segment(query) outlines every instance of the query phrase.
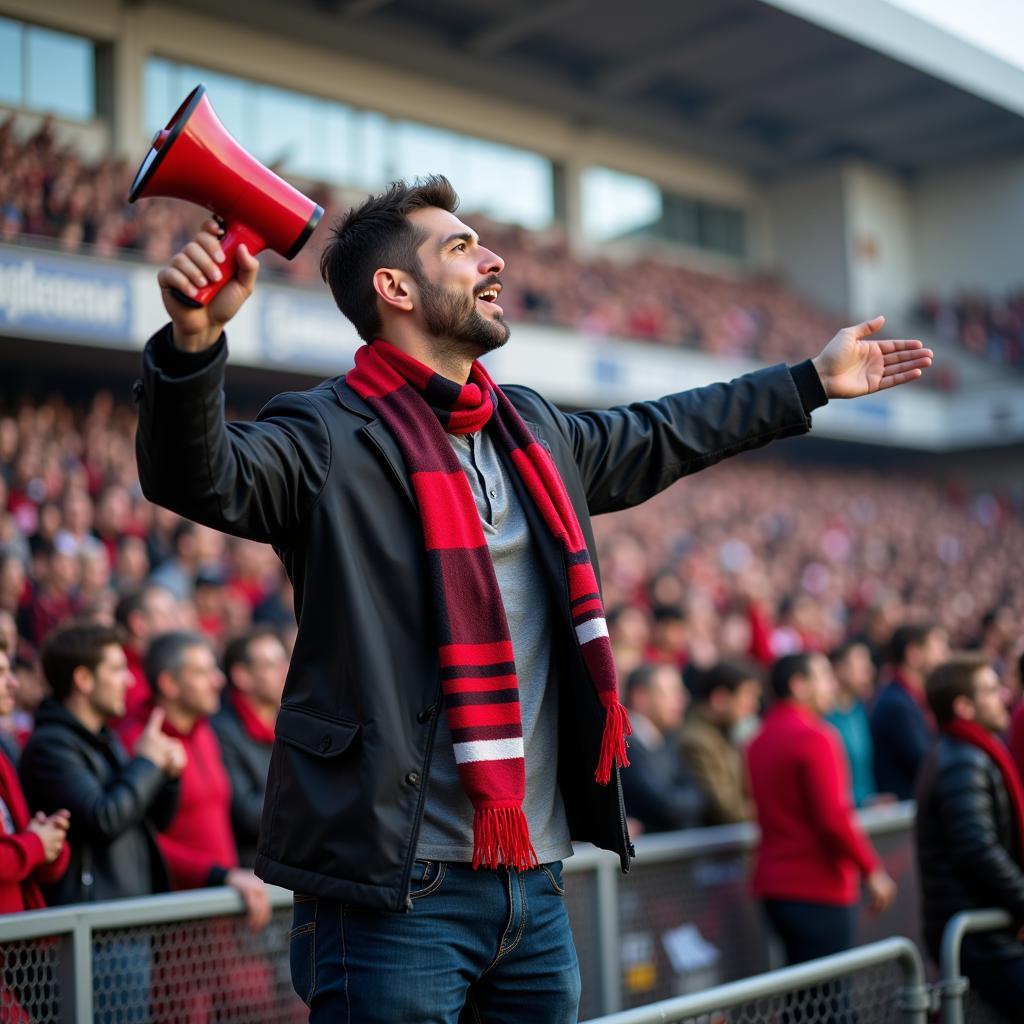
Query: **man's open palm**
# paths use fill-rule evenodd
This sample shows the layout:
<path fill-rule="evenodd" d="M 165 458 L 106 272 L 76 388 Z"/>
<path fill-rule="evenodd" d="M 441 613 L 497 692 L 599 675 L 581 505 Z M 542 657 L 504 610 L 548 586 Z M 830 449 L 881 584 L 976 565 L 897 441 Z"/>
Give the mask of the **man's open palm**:
<path fill-rule="evenodd" d="M 870 340 L 870 336 L 880 330 L 886 320 L 882 315 L 871 320 L 840 330 L 813 362 L 829 398 L 851 398 L 869 394 L 915 380 L 932 364 L 933 352 L 917 340 Z"/>

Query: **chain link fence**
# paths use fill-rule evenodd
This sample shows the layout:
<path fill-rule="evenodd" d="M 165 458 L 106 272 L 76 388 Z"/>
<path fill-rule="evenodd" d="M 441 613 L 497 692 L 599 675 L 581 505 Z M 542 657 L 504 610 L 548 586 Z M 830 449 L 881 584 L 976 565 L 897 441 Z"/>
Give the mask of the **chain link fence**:
<path fill-rule="evenodd" d="M 0 963 L 2 967 L 2 982 L 0 986 L 0 1021 L 4 1024 L 60 1024 L 58 1009 L 61 1003 L 62 944 L 55 940 L 30 940 L 0 943 Z"/>

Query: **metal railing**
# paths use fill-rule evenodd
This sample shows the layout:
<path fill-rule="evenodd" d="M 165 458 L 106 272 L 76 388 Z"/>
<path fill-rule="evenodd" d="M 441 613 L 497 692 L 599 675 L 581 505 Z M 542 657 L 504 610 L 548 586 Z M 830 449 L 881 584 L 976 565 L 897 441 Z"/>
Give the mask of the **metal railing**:
<path fill-rule="evenodd" d="M 84 1024 L 131 1000 L 130 991 L 154 993 L 148 1017 L 141 1004 L 109 1017 L 115 1021 L 178 1024 L 204 1016 L 181 1004 L 181 989 L 192 988 L 195 1002 L 227 997 L 212 993 L 218 977 L 234 975 L 250 986 L 228 1016 L 238 1022 L 284 1021 L 304 1009 L 290 991 L 288 937 L 291 921 L 291 892 L 271 886 L 273 923 L 257 937 L 244 928 L 242 899 L 231 889 L 198 890 L 132 900 L 77 905 L 0 917 L 0 992 L 19 999 L 34 1024 Z M 637 860 L 628 876 L 621 875 L 617 856 L 583 846 L 564 865 L 567 907 L 575 936 L 582 978 L 581 1018 L 591 1017 L 707 989 L 776 967 L 769 934 L 758 905 L 749 894 L 749 862 L 757 841 L 757 829 L 749 824 L 643 837 L 637 842 Z M 918 919 L 911 839 L 913 805 L 899 805 L 863 812 L 860 820 L 902 888 L 899 900 L 883 918 L 863 918 L 859 939 L 864 942 L 893 935 L 916 935 Z"/>
<path fill-rule="evenodd" d="M 827 957 L 776 970 L 696 993 L 605 1016 L 589 1024 L 676 1024 L 701 1018 L 750 1022 L 773 1022 L 781 1016 L 811 1024 L 815 1021 L 869 1024 L 898 1021 L 902 1024 L 926 1024 L 930 1002 L 921 955 L 914 943 L 904 937 L 894 937 Z M 864 984 L 858 993 L 852 985 L 872 969 L 897 967 L 897 975 L 875 985 L 874 999 L 865 999 Z M 735 1009 L 735 1017 L 726 1012 Z"/>
<path fill-rule="evenodd" d="M 961 912 L 953 916 L 945 927 L 942 938 L 940 954 L 941 979 L 939 985 L 943 1024 L 965 1024 L 965 1003 L 970 991 L 970 982 L 961 972 L 961 950 L 964 937 L 970 933 L 1000 930 L 1011 927 L 1013 923 L 1009 912 L 997 909 L 984 909 Z M 990 1012 L 981 1007 L 973 1007 L 970 1018 L 973 1024 L 983 1015 L 991 1017 Z"/>

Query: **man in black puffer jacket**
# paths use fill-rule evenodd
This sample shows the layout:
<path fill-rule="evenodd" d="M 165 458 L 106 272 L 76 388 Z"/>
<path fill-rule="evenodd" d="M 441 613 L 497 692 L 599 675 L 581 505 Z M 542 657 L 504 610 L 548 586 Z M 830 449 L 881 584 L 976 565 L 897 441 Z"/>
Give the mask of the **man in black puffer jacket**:
<path fill-rule="evenodd" d="M 1024 867 L 1021 860 L 1024 835 L 1024 789 L 999 735 L 1009 725 L 1004 688 L 982 654 L 972 653 L 958 655 L 935 669 L 928 679 L 925 692 L 942 733 L 923 764 L 918 786 L 917 841 L 926 944 L 931 955 L 938 960 L 943 929 L 958 911 L 997 906 L 1010 912 L 1018 928 L 1024 920 Z M 1015 928 L 969 935 L 962 944 L 962 969 L 974 987 L 1006 1016 L 1007 1021 L 1017 1020 L 1024 1001 L 1024 947 Z"/>

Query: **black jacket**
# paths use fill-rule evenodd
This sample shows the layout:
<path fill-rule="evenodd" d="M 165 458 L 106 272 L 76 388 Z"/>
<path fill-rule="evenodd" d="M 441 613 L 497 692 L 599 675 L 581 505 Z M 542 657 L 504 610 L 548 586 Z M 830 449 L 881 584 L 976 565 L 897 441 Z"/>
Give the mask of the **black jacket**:
<path fill-rule="evenodd" d="M 646 833 L 669 831 L 697 827 L 704 825 L 709 802 L 685 762 L 674 737 L 666 737 L 660 746 L 649 747 L 641 740 L 636 726 L 627 749 L 630 765 L 622 777 L 626 810 L 629 816 L 641 822 Z"/>
<path fill-rule="evenodd" d="M 166 328 L 144 350 L 137 452 L 142 489 L 149 499 L 214 528 L 274 545 L 294 586 L 298 632 L 277 725 L 256 863 L 260 877 L 298 891 L 397 910 L 406 909 L 440 699 L 440 678 L 421 522 L 400 451 L 384 425 L 341 376 L 306 392 L 278 395 L 255 421 L 224 424 L 222 382 L 227 355 L 225 341 L 192 360 L 173 349 Z M 638 505 L 685 474 L 774 439 L 804 433 L 811 426 L 807 410 L 825 402 L 814 368 L 806 362 L 792 372 L 782 365 L 721 384 L 615 410 L 566 415 L 528 388 L 508 387 L 506 393 L 561 472 L 596 567 L 590 516 Z M 572 837 L 618 852 L 625 871 L 632 851 L 626 831 L 618 774 L 607 788 L 593 782 L 605 716 L 574 640 L 562 552 L 511 469 L 560 612 L 553 628 L 560 707 L 558 777 Z"/>
<path fill-rule="evenodd" d="M 943 735 L 925 758 L 919 778 L 916 832 L 925 939 L 930 954 L 937 959 L 944 925 L 960 910 L 994 907 L 1008 910 L 1018 923 L 1024 922 L 1024 873 L 1020 864 L 1021 844 L 1008 793 L 996 763 L 978 746 Z M 1011 931 L 970 935 L 965 942 L 977 958 L 1024 957 L 1024 948 Z"/>
<path fill-rule="evenodd" d="M 255 739 L 248 733 L 230 701 L 225 700 L 221 711 L 210 720 L 219 740 L 223 762 L 229 777 L 232 791 L 231 806 L 231 820 L 241 866 L 251 868 L 255 862 L 257 841 L 271 755 L 271 745 Z"/>
<path fill-rule="evenodd" d="M 105 728 L 96 735 L 82 725 L 61 704 L 51 699 L 39 706 L 34 729 L 20 760 L 20 778 L 31 809 L 50 813 L 64 807 L 72 813 L 68 839 L 72 858 L 67 872 L 59 882 L 44 891 L 48 903 L 55 904 L 141 896 L 169 890 L 168 874 L 155 840 L 155 833 L 169 825 L 177 809 L 179 783 L 168 779 L 156 765 L 144 757 L 129 758 L 116 734 Z"/>

